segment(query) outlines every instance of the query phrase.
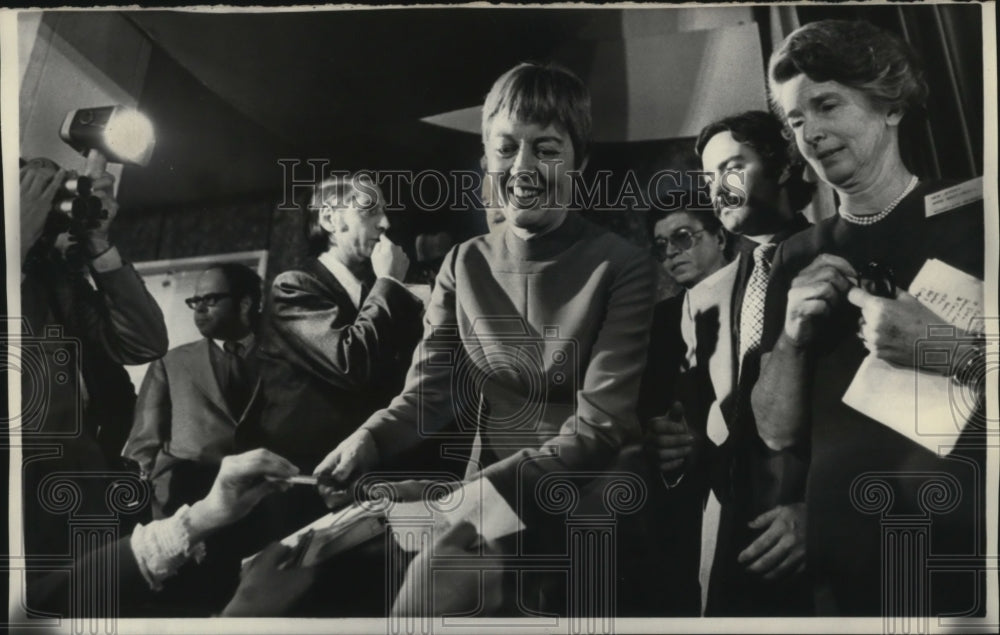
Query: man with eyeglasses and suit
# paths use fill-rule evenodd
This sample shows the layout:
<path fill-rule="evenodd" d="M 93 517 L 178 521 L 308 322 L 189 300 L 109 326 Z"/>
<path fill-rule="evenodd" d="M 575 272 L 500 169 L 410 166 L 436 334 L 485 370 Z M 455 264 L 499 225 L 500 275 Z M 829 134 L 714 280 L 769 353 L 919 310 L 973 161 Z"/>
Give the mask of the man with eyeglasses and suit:
<path fill-rule="evenodd" d="M 649 449 L 655 455 L 662 473 L 664 486 L 670 490 L 658 512 L 658 535 L 669 552 L 670 573 L 661 577 L 662 600 L 660 604 L 663 616 L 698 616 L 701 610 L 701 598 L 698 590 L 701 514 L 705 488 L 704 479 L 692 478 L 693 458 L 688 456 L 691 446 L 687 437 L 670 434 L 675 426 L 679 428 L 680 410 L 670 408 L 683 394 L 685 404 L 711 400 L 711 394 L 695 400 L 686 391 L 684 369 L 698 364 L 686 363 L 686 345 L 681 333 L 682 316 L 691 310 L 690 298 L 697 294 L 711 294 L 731 257 L 733 239 L 711 209 L 679 208 L 650 212 L 647 220 L 653 243 L 653 254 L 663 272 L 681 287 L 681 292 L 657 303 L 654 308 L 648 360 L 639 394 L 638 415 L 651 442 Z M 704 436 L 705 414 L 696 414 L 693 409 L 684 413 L 687 425 Z"/>
<path fill-rule="evenodd" d="M 222 458 L 233 453 L 237 428 L 258 415 L 256 394 L 258 381 L 255 332 L 259 318 L 262 289 L 259 275 L 244 265 L 233 263 L 212 264 L 201 273 L 196 283 L 195 295 L 185 301 L 194 312 L 194 322 L 204 339 L 176 347 L 149 366 L 139 393 L 133 427 L 122 455 L 137 462 L 144 477 L 152 482 L 154 489 L 153 518 L 168 517 L 181 506 L 198 500 L 208 492 L 214 480 Z"/>
<path fill-rule="evenodd" d="M 811 608 L 808 586 L 802 580 L 805 536 L 803 496 L 808 459 L 790 462 L 788 456 L 770 452 L 757 435 L 749 398 L 759 373 L 759 346 L 770 260 L 778 243 L 810 225 L 798 211 L 810 201 L 812 187 L 802 181 L 790 160 L 781 122 L 769 112 L 748 111 L 713 122 L 701 130 L 695 148 L 708 175 L 715 213 L 727 231 L 735 235 L 735 259 L 704 282 L 688 290 L 681 324 L 688 368 L 677 384 L 682 404 L 660 403 L 651 422 L 651 440 L 667 483 L 701 488 L 703 505 L 700 575 L 703 614 L 709 616 L 755 616 L 809 615 Z"/>

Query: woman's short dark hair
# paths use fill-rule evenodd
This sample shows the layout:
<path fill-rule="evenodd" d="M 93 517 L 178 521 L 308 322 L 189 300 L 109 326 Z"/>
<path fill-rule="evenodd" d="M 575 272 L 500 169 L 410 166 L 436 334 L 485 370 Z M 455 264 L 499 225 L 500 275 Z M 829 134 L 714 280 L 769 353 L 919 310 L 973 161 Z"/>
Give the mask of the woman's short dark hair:
<path fill-rule="evenodd" d="M 571 71 L 554 64 L 521 63 L 506 72 L 495 81 L 484 102 L 482 117 L 482 140 L 486 143 L 493 117 L 502 112 L 509 113 L 524 121 L 545 125 L 556 124 L 565 130 L 573 144 L 577 167 L 588 154 L 592 131 L 591 103 L 589 93 L 583 82 Z"/>
<path fill-rule="evenodd" d="M 768 75 L 771 83 L 771 99 L 779 112 L 774 93 L 774 84 L 783 83 L 802 73 L 815 82 L 834 81 L 862 92 L 873 102 L 890 110 L 908 112 L 921 111 L 928 96 L 928 89 L 920 63 L 912 48 L 895 35 L 864 21 L 824 20 L 806 24 L 790 34 L 771 56 Z"/>

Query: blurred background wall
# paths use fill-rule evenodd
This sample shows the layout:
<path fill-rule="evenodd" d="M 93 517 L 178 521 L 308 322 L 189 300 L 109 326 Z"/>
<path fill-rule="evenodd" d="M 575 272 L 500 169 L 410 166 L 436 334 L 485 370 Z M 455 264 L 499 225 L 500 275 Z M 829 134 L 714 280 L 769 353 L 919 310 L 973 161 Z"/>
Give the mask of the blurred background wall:
<path fill-rule="evenodd" d="M 714 118 L 750 108 L 765 108 L 764 75 L 766 61 L 776 43 L 801 23 L 829 17 L 864 18 L 906 37 L 924 56 L 933 93 L 927 119 L 908 135 L 907 160 L 923 176 L 965 178 L 982 173 L 982 72 L 980 7 L 973 5 L 811 6 L 548 10 L 523 9 L 379 10 L 234 14 L 156 11 L 25 12 L 19 18 L 21 156 L 47 156 L 70 168 L 82 166 L 82 159 L 58 139 L 58 127 L 68 109 L 116 103 L 138 106 L 155 121 L 158 143 L 149 167 L 124 167 L 119 179 L 122 210 L 113 232 L 122 252 L 135 262 L 267 249 L 268 278 L 303 261 L 302 215 L 278 205 L 286 197 L 280 160 L 326 159 L 333 170 L 478 170 L 479 166 L 478 106 L 497 75 L 521 60 L 558 61 L 584 77 L 594 95 L 595 143 L 588 171 L 611 170 L 610 191 L 620 192 L 629 171 L 643 184 L 660 169 L 699 169 L 692 147 L 698 128 Z M 395 238 L 414 255 L 416 234 L 448 231 L 456 241 L 487 230 L 482 211 L 418 211 L 405 187 L 398 200 L 404 211 L 392 212 Z M 648 245 L 644 210 L 625 202 L 629 210 L 588 214 L 641 245 Z M 830 212 L 829 200 L 818 202 L 817 217 Z M 304 165 L 296 178 L 310 177 Z"/>

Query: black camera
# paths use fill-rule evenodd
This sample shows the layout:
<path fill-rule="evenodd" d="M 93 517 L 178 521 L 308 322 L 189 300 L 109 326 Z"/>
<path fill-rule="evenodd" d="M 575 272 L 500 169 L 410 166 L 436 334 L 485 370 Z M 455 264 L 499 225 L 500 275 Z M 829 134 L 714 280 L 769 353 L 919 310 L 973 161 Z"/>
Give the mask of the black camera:
<path fill-rule="evenodd" d="M 83 236 L 87 231 L 96 227 L 104 220 L 108 218 L 109 212 L 104 209 L 100 198 L 92 194 L 93 179 L 88 176 L 70 176 L 64 183 L 61 191 L 63 195 L 55 204 L 55 210 L 61 212 L 60 216 L 67 220 L 67 231 L 79 238 Z"/>
<path fill-rule="evenodd" d="M 897 289 L 894 272 L 891 268 L 876 261 L 872 261 L 858 269 L 858 275 L 855 281 L 858 287 L 875 296 L 892 299 L 896 297 Z"/>

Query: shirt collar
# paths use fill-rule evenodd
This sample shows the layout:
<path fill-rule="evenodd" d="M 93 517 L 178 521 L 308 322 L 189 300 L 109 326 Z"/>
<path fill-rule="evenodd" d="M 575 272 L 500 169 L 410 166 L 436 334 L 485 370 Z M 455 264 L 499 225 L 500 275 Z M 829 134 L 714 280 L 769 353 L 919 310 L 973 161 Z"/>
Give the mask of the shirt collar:
<path fill-rule="evenodd" d="M 255 343 L 255 335 L 251 332 L 245 337 L 239 340 L 235 340 L 241 345 L 242 356 L 246 356 L 247 352 L 250 351 Z M 225 350 L 224 345 L 225 347 L 226 340 L 221 340 L 212 338 L 212 342 L 221 350 Z"/>
<path fill-rule="evenodd" d="M 784 227 L 778 232 L 773 235 L 768 242 L 779 244 L 796 233 L 808 228 L 811 224 L 802 214 L 796 213 Z M 763 244 L 743 235 L 738 236 L 737 249 L 742 253 L 751 253 L 758 245 Z"/>
<path fill-rule="evenodd" d="M 362 289 L 362 281 L 333 255 L 332 251 L 327 251 L 320 255 L 318 259 L 346 290 L 355 308 L 360 308 Z"/>

